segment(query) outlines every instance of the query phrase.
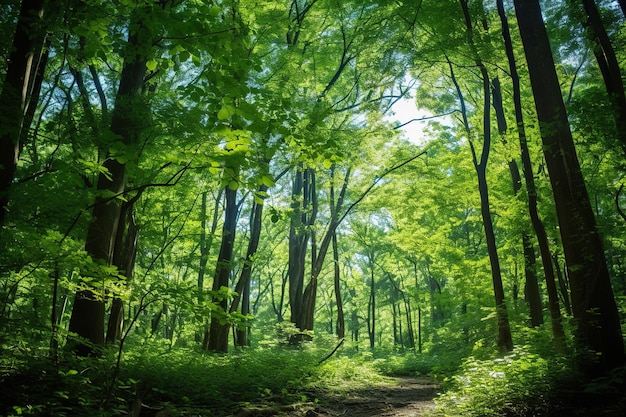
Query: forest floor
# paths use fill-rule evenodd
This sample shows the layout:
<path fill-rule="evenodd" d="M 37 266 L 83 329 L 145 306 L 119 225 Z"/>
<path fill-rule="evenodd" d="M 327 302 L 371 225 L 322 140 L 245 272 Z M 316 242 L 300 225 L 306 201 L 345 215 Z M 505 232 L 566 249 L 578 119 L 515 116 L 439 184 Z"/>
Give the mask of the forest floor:
<path fill-rule="evenodd" d="M 440 390 L 440 386 L 433 379 L 426 377 L 404 377 L 393 377 L 385 384 L 377 384 L 372 387 L 336 390 L 316 390 L 307 393 L 309 398 L 315 399 L 315 401 L 276 407 L 255 407 L 243 408 L 233 417 L 257 417 L 266 416 L 301 417 L 336 417 L 340 416 L 359 417 L 419 417 L 424 416 L 426 411 L 434 406 L 433 400 Z"/>

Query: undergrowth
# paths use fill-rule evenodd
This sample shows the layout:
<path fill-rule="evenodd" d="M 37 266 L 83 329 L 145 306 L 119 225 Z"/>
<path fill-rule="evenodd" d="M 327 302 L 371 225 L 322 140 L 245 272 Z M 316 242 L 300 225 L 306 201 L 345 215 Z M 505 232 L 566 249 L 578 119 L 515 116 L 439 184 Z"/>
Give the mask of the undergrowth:
<path fill-rule="evenodd" d="M 462 360 L 459 354 L 441 355 L 389 349 L 357 350 L 348 343 L 329 357 L 338 342 L 333 338 L 316 337 L 315 343 L 305 343 L 297 347 L 281 344 L 268 344 L 220 355 L 182 347 L 172 348 L 166 345 L 134 343 L 123 354 L 118 378 L 114 382 L 115 351 L 105 351 L 100 358 L 78 358 L 62 353 L 57 363 L 48 357 L 45 350 L 4 351 L 0 363 L 0 416 L 110 416 L 129 415 L 134 405 L 142 405 L 149 410 L 169 410 L 170 415 L 189 415 L 220 417 L 235 414 L 240 407 L 318 402 L 317 395 L 327 392 L 348 396 L 352 390 L 373 389 L 389 382 L 389 376 L 429 375 L 440 380 L 443 393 L 437 399 L 431 417 L 583 415 L 592 409 L 595 415 L 611 416 L 623 409 L 625 368 L 620 368 L 607 377 L 576 386 L 577 377 L 567 357 L 551 353 L 537 345 L 518 347 L 508 356 L 494 358 L 491 351 L 477 345 L 474 355 Z M 597 401 L 597 408 L 580 407 L 580 403 L 589 400 Z M 556 409 L 565 410 L 570 414 L 557 414 Z"/>

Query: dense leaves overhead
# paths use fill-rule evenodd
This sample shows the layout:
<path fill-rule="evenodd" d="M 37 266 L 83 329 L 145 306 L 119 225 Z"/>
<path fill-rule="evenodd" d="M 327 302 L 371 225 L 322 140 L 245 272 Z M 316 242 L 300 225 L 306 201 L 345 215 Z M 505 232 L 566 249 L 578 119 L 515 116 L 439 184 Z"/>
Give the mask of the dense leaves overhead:
<path fill-rule="evenodd" d="M 0 298 L 0 350 L 48 353 L 57 360 L 70 352 L 106 357 L 116 347 L 120 356 L 141 346 L 227 351 L 230 346 L 300 345 L 329 332 L 347 340 L 350 349 L 402 348 L 430 354 L 486 356 L 540 341 L 587 364 L 584 349 L 602 349 L 583 337 L 589 309 L 606 304 L 623 321 L 626 286 L 623 116 L 618 91 L 624 72 L 624 14 L 618 1 L 542 1 L 540 5 L 552 57 L 563 104 L 564 123 L 539 122 L 542 102 L 523 35 L 524 16 L 516 15 L 514 4 L 536 2 L 316 0 L 187 0 L 131 1 L 69 0 L 65 2 L 5 1 L 0 8 L 1 151 Z M 580 304 L 581 293 L 595 298 L 596 278 L 571 256 L 567 225 L 581 223 L 563 216 L 557 186 L 573 182 L 588 195 L 590 230 L 605 257 L 606 290 L 594 305 Z M 572 165 L 555 173 L 549 137 L 563 125 L 570 126 Z M 495 337 L 509 321 L 513 345 Z M 619 322 L 610 329 L 619 340 Z"/>

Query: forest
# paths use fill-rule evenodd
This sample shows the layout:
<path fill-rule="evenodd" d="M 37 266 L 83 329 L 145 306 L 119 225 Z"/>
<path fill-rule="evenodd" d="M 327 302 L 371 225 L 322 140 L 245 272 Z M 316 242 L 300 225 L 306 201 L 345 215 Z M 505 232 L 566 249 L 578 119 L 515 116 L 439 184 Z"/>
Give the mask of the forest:
<path fill-rule="evenodd" d="M 2 0 L 0 7 L 0 416 L 406 416 L 623 416 L 626 410 L 626 369 L 623 328 L 626 318 L 626 0 Z"/>

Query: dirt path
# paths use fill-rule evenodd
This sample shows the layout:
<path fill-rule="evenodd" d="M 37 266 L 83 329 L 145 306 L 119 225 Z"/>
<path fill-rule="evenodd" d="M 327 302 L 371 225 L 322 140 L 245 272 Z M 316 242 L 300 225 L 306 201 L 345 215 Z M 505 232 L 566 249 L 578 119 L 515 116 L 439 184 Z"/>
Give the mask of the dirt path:
<path fill-rule="evenodd" d="M 424 415 L 425 411 L 433 406 L 433 399 L 441 389 L 432 379 L 424 377 L 398 377 L 393 379 L 387 384 L 369 388 L 341 391 L 339 394 L 335 392 L 311 392 L 311 397 L 317 400 L 313 403 L 307 403 L 287 406 L 271 409 L 246 409 L 235 415 L 237 417 L 274 416 L 291 417 L 337 417 L 341 416 L 350 417 L 420 417 Z"/>
<path fill-rule="evenodd" d="M 427 409 L 433 406 L 433 400 L 440 388 L 433 380 L 425 377 L 403 377 L 395 379 L 389 384 L 383 386 L 355 391 L 351 391 L 342 397 L 330 396 L 319 399 L 320 404 L 310 416 L 331 417 L 339 416 L 362 417 L 381 417 L 385 416 L 408 417 L 414 417 L 423 416 Z"/>

